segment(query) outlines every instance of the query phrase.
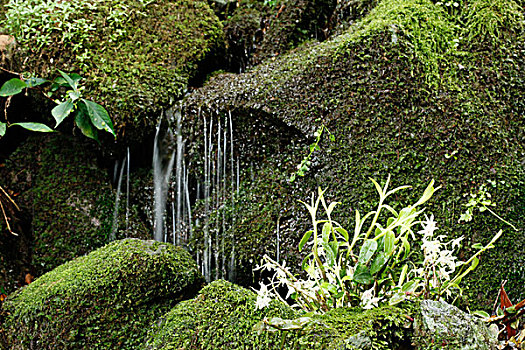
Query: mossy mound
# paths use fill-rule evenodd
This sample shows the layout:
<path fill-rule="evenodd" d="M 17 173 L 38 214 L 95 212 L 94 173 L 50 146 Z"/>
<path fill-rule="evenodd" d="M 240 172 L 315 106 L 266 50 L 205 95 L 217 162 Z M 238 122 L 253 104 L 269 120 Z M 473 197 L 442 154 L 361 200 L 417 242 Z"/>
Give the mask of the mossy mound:
<path fill-rule="evenodd" d="M 109 242 L 110 234 L 112 230 L 115 199 L 115 193 L 109 182 L 108 175 L 97 163 L 96 145 L 92 142 L 58 135 L 35 135 L 30 138 L 10 156 L 1 172 L 3 180 L 2 185 L 16 194 L 15 200 L 26 217 L 26 232 L 20 232 L 32 238 L 32 274 L 39 275 L 52 269 L 74 258 L 87 253 Z M 130 207 L 129 224 L 131 232 L 124 233 L 122 219 L 117 237 L 134 237 L 145 238 L 149 237 L 149 232 L 139 218 L 134 207 Z"/>
<path fill-rule="evenodd" d="M 256 296 L 254 292 L 225 281 L 220 280 L 213 282 L 201 290 L 198 296 L 193 299 L 182 302 L 151 327 L 144 348 L 149 350 L 156 349 L 281 349 L 281 340 L 285 337 L 284 349 L 340 349 L 354 335 L 364 332 L 379 349 L 383 348 L 396 349 L 398 344 L 392 342 L 401 340 L 405 310 L 399 308 L 388 307 L 365 311 L 358 309 L 337 309 L 326 314 L 313 317 L 311 323 L 301 330 L 284 334 L 267 332 L 258 333 L 254 328 L 262 319 L 275 317 L 286 319 L 294 319 L 300 317 L 300 313 L 277 301 L 272 301 L 269 306 L 261 310 L 256 308 Z"/>
<path fill-rule="evenodd" d="M 110 244 L 91 253 L 60 266 L 39 278 L 31 284 L 11 295 L 3 305 L 5 343 L 11 349 L 136 349 L 141 343 L 149 325 L 183 298 L 192 297 L 202 285 L 203 280 L 195 263 L 186 251 L 170 244 L 134 239 L 124 239 Z"/>
<path fill-rule="evenodd" d="M 239 151 L 245 195 L 238 199 L 239 222 L 235 235 L 248 242 L 244 250 L 238 249 L 240 259 L 248 260 L 276 250 L 276 227 L 280 227 L 281 251 L 290 266 L 302 260 L 296 253 L 298 240 L 310 226 L 306 210 L 296 200 L 306 201 L 317 187 L 327 188 L 328 199 L 342 202 L 334 216 L 348 229 L 353 229 L 356 208 L 362 213 L 375 209 L 378 197 L 369 177 L 384 183 L 389 173 L 393 180 L 392 186 L 413 185 L 415 189 L 398 194 L 392 204 L 406 203 L 419 195 L 432 178 L 442 187 L 428 205 L 427 211 L 435 214 L 440 234 L 466 237 L 460 258 L 470 256 L 472 242 L 487 242 L 501 228 L 506 232 L 494 249 L 484 255 L 466 294 L 474 304 L 490 306 L 502 279 L 508 279 L 513 300 L 522 299 L 525 294 L 525 273 L 522 260 L 525 206 L 525 172 L 523 162 L 525 155 L 525 107 L 522 94 L 525 88 L 525 35 L 522 12 L 516 10 L 521 5 L 511 0 L 501 0 L 491 6 L 485 1 L 463 1 L 458 8 L 423 0 L 383 1 L 341 35 L 320 44 L 311 44 L 273 61 L 268 61 L 241 75 L 224 74 L 215 77 L 202 89 L 187 100 L 187 120 L 194 120 L 198 108 L 216 118 L 231 113 L 239 140 L 249 140 L 246 135 L 267 135 L 268 141 L 253 140 Z M 486 211 L 474 213 L 473 221 L 457 223 L 471 194 L 476 194 L 483 184 L 490 193 L 497 213 L 517 227 L 516 232 Z M 288 180 L 309 151 L 309 146 L 315 139 L 312 135 L 323 124 L 335 140 L 331 142 L 328 132 L 324 133 L 318 150 L 314 152 L 305 177 L 298 177 L 292 184 Z M 288 145 L 281 145 L 284 135 L 290 135 Z M 268 127 L 262 131 L 257 125 L 265 123 Z M 199 144 L 201 136 L 194 134 L 194 140 Z"/>
<path fill-rule="evenodd" d="M 198 63 L 222 44 L 222 25 L 205 1 L 193 0 L 159 1 L 129 0 L 115 0 L 70 2 L 34 0 L 28 1 L 11 0 L 7 5 L 4 31 L 15 36 L 19 44 L 16 58 L 19 71 L 28 72 L 47 78 L 53 78 L 59 69 L 69 72 L 77 72 L 86 79 L 84 95 L 101 104 L 110 112 L 120 135 L 124 135 L 124 129 L 137 132 L 146 126 L 151 132 L 161 110 L 184 94 L 189 80 L 196 72 Z"/>

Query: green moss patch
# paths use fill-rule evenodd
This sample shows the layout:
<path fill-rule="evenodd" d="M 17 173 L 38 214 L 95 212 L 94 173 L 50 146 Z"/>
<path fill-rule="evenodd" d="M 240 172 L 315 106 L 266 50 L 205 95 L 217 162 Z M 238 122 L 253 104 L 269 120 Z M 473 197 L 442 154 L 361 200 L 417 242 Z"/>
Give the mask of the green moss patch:
<path fill-rule="evenodd" d="M 19 44 L 18 60 L 19 70 L 30 72 L 51 79 L 58 69 L 70 72 L 77 72 L 87 79 L 85 96 L 103 105 L 113 118 L 117 129 L 150 126 L 151 131 L 161 109 L 184 94 L 189 78 L 195 74 L 198 63 L 221 44 L 222 26 L 205 1 L 193 0 L 159 1 L 129 0 L 113 0 L 70 2 L 34 0 L 28 1 L 11 0 L 7 5 L 4 31 L 15 36 Z"/>
<path fill-rule="evenodd" d="M 313 321 L 302 330 L 284 334 L 267 332 L 258 333 L 253 327 L 264 318 L 278 317 L 284 319 L 294 319 L 302 315 L 278 301 L 272 301 L 268 307 L 261 310 L 255 308 L 256 297 L 255 293 L 225 281 L 218 280 L 205 287 L 194 299 L 182 302 L 164 316 L 160 322 L 152 325 L 144 349 L 227 349 L 231 350 L 242 349 L 280 349 L 282 337 L 286 337 L 284 349 L 338 349 L 352 343 L 351 337 L 360 333 L 365 333 L 378 349 L 395 349 L 404 335 L 403 328 L 405 311 L 399 308 L 389 307 L 363 311 L 359 309 L 338 309 L 323 315 L 314 316 Z"/>
<path fill-rule="evenodd" d="M 10 349 L 30 349 L 36 346 L 40 349 L 136 349 L 141 342 L 149 325 L 183 298 L 191 297 L 202 284 L 203 280 L 195 263 L 186 251 L 179 247 L 152 241 L 143 241 L 136 239 L 126 239 L 114 242 L 89 254 L 62 265 L 39 278 L 31 284 L 10 296 L 3 306 L 5 340 Z"/>

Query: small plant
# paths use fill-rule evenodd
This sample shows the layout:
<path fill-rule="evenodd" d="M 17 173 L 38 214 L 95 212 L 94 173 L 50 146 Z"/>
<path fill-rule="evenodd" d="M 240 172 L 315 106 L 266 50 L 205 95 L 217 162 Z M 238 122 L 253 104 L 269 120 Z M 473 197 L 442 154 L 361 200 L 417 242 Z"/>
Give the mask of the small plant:
<path fill-rule="evenodd" d="M 11 96 L 18 94 L 27 89 L 34 88 L 47 83 L 51 83 L 51 93 L 56 91 L 61 88 L 66 88 L 65 99 L 56 101 L 58 105 L 52 109 L 51 113 L 56 122 L 55 128 L 59 126 L 65 118 L 72 114 L 74 118 L 75 123 L 84 135 L 93 139 L 98 140 L 98 134 L 97 129 L 106 131 L 115 136 L 113 124 L 105 108 L 94 102 L 81 97 L 83 88 L 78 84 L 82 78 L 79 74 L 68 74 L 59 70 L 60 76 L 55 79 L 51 82 L 45 79 L 32 77 L 28 79 L 13 78 L 3 84 L 0 90 L 0 96 L 9 98 L 6 104 L 6 110 L 9 105 Z M 55 131 L 44 124 L 32 122 L 22 123 L 9 123 L 5 114 L 5 122 L 0 122 L 0 137 L 4 136 L 7 128 L 17 125 L 32 131 L 45 132 L 50 132 Z"/>
<path fill-rule="evenodd" d="M 486 246 L 474 245 L 479 250 L 466 262 L 458 261 L 453 252 L 460 244 L 461 238 L 445 243 L 444 236 L 435 236 L 436 224 L 432 215 L 426 216 L 424 222 L 419 218 L 425 209 L 421 206 L 429 200 L 437 189 L 432 180 L 418 201 L 397 211 L 387 203 L 387 199 L 395 193 L 410 186 L 402 186 L 389 191 L 390 177 L 382 188 L 375 180 L 371 179 L 379 195 L 379 202 L 376 209 L 361 217 L 357 210 L 353 236 L 332 218 L 332 213 L 338 202 L 326 203 L 323 190 L 319 189 L 317 196 L 312 195 L 310 203 L 303 203 L 310 213 L 313 228 L 305 233 L 298 246 L 299 250 L 309 247 L 310 252 L 303 261 L 302 267 L 306 274 L 306 279 L 294 276 L 286 266 L 265 255 L 262 264 L 258 269 L 271 271 L 273 275 L 268 285 L 261 284 L 256 305 L 261 308 L 268 304 L 271 296 L 285 301 L 290 297 L 294 302 L 293 306 L 308 312 L 325 312 L 336 307 L 360 306 L 366 309 L 375 307 L 382 303 L 396 304 L 406 299 L 452 297 L 453 292 L 461 293 L 459 285 L 462 279 L 478 266 L 480 254 L 493 247 L 495 242 L 502 234 L 501 229 Z M 422 254 L 414 254 L 412 246 L 421 239 Z M 281 285 L 289 291 L 283 299 L 276 291 Z M 317 214 L 322 205 L 326 218 L 318 219 Z M 416 227 L 422 227 L 416 233 Z"/>
<path fill-rule="evenodd" d="M 330 134 L 328 130 L 323 124 L 314 134 L 316 138 L 315 142 L 309 146 L 309 154 L 302 159 L 301 163 L 297 167 L 297 171 L 290 176 L 289 181 L 294 182 L 297 176 L 304 176 L 309 169 L 311 162 L 310 160 L 315 150 L 320 150 L 319 144 L 324 130 L 325 130 L 329 133 L 329 137 L 332 142 L 335 141 L 334 135 Z"/>
<path fill-rule="evenodd" d="M 461 215 L 458 221 L 459 222 L 463 221 L 468 222 L 472 220 L 475 209 L 477 209 L 481 212 L 488 211 L 495 217 L 511 227 L 516 231 L 519 231 L 516 227 L 509 222 L 504 219 L 494 212 L 490 207 L 495 207 L 496 205 L 491 199 L 491 195 L 486 188 L 486 187 L 483 183 L 479 189 L 477 193 L 471 193 L 468 203 L 464 205 L 466 207 L 466 211 Z M 463 195 L 467 197 L 467 194 Z"/>

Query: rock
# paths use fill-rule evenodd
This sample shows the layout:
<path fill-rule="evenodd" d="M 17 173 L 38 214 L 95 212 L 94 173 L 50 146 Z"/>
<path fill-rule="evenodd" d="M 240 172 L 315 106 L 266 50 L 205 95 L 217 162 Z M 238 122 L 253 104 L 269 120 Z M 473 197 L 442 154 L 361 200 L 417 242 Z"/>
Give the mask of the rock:
<path fill-rule="evenodd" d="M 341 202 L 334 211 L 338 221 L 348 230 L 354 226 L 355 211 L 368 212 L 375 208 L 378 198 L 369 177 L 383 183 L 390 173 L 394 186 L 411 185 L 414 189 L 403 191 L 403 198 L 413 198 L 421 194 L 432 178 L 442 187 L 427 205 L 427 211 L 439 219 L 440 234 L 448 234 L 452 239 L 463 235 L 470 242 L 488 243 L 497 231 L 508 227 L 487 211 L 477 212 L 472 222 L 458 223 L 470 193 L 475 194 L 485 185 L 502 216 L 518 228 L 517 232 L 509 229 L 496 244 L 496 249 L 484 253 L 482 262 L 464 282 L 469 291 L 471 308 L 482 308 L 489 305 L 496 295 L 502 279 L 508 279 L 518 301 L 525 295 L 525 270 L 522 257 L 525 207 L 523 192 L 525 180 L 523 132 L 525 125 L 523 97 L 525 62 L 525 33 L 514 0 L 505 0 L 506 18 L 515 25 L 502 23 L 490 36 L 475 31 L 476 23 L 489 32 L 488 25 L 476 6 L 491 12 L 490 1 L 477 0 L 475 5 L 460 8 L 461 16 L 452 16 L 442 7 L 429 0 L 383 0 L 341 34 L 321 43 L 313 42 L 268 60 L 242 74 L 223 74 L 215 76 L 204 86 L 186 99 L 185 132 L 188 136 L 187 149 L 196 173 L 202 174 L 203 116 L 216 120 L 231 113 L 240 165 L 241 189 L 234 212 L 243 214 L 236 227 L 236 253 L 240 261 L 257 261 L 262 254 L 277 251 L 276 228 L 279 224 L 281 258 L 286 260 L 289 266 L 300 266 L 303 257 L 296 252 L 301 235 L 312 227 L 307 212 L 298 200 L 306 201 L 318 187 L 327 188 L 331 200 Z M 322 126 L 327 127 L 303 177 L 298 176 L 294 182 L 289 181 L 316 140 L 314 133 Z M 455 48 L 454 40 L 460 32 L 473 38 Z M 492 59 L 489 69 L 485 58 L 490 52 Z M 458 19 L 462 16 L 469 17 L 469 25 Z"/>
<path fill-rule="evenodd" d="M 20 234 L 31 238 L 31 258 L 32 266 L 29 272 L 38 276 L 74 258 L 85 254 L 108 243 L 113 224 L 113 215 L 116 195 L 110 183 L 107 172 L 99 167 L 97 160 L 98 154 L 94 142 L 85 139 L 73 138 L 56 134 L 49 135 L 35 134 L 11 154 L 4 167 L 0 169 L 1 184 L 18 195 L 15 199 L 21 210 L 17 215 L 24 215 L 25 226 Z M 136 206 L 130 205 L 129 218 L 129 232 L 125 232 L 124 215 L 121 210 L 117 238 L 129 237 L 148 238 L 152 235 L 140 218 Z"/>
<path fill-rule="evenodd" d="M 10 295 L 3 305 L 2 312 L 5 317 L 2 334 L 7 347 L 14 350 L 21 349 L 136 349 L 142 342 L 147 326 L 170 309 L 181 299 L 192 297 L 203 284 L 203 280 L 194 261 L 186 251 L 170 244 L 134 239 L 124 239 L 110 244 L 58 267 L 39 278 L 29 285 Z"/>
<path fill-rule="evenodd" d="M 13 53 L 14 50 L 16 46 L 16 42 L 14 37 L 9 35 L 0 35 L 0 62 L 2 66 L 6 67 L 10 67 L 11 65 L 11 61 Z"/>
<path fill-rule="evenodd" d="M 261 349 L 276 350 L 281 349 L 281 341 L 285 336 L 284 349 L 350 349 L 367 349 L 368 344 L 378 346 L 401 344 L 404 340 L 398 336 L 405 334 L 405 310 L 393 307 L 387 307 L 370 310 L 352 309 L 335 309 L 323 315 L 315 315 L 301 330 L 284 333 L 263 331 L 260 335 L 254 328 L 261 320 L 276 317 L 287 320 L 295 319 L 302 316 L 300 312 L 295 311 L 279 301 L 273 300 L 268 307 L 258 311 L 255 306 L 256 296 L 254 292 L 225 281 L 219 280 L 211 283 L 201 290 L 197 297 L 180 303 L 157 322 L 151 326 L 143 348 L 148 350 L 165 349 L 226 349 L 230 350 L 253 349 Z"/>
<path fill-rule="evenodd" d="M 498 349 L 497 337 L 489 331 L 488 327 L 475 317 L 462 311 L 456 307 L 443 301 L 423 300 L 420 305 L 420 317 L 417 317 L 414 327 L 414 339 L 418 349 L 427 349 L 438 344 L 440 349 L 469 350 L 493 350 Z"/>

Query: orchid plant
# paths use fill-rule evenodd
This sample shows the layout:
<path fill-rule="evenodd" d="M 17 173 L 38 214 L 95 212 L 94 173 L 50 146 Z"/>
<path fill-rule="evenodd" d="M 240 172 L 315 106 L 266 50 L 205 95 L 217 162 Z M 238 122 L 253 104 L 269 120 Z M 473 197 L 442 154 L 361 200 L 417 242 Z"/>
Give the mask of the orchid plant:
<path fill-rule="evenodd" d="M 338 202 L 326 203 L 323 190 L 318 190 L 317 199 L 313 194 L 309 203 L 303 203 L 310 213 L 313 228 L 306 232 L 299 243 L 299 251 L 309 246 L 310 250 L 302 265 L 306 277 L 296 277 L 284 263 L 280 263 L 265 255 L 258 270 L 269 270 L 272 276 L 267 284 L 260 283 L 257 300 L 257 308 L 264 308 L 273 297 L 284 301 L 293 300 L 292 306 L 306 311 L 325 312 L 333 308 L 352 306 L 360 306 L 366 309 L 375 307 L 382 303 L 396 304 L 406 299 L 452 297 L 454 293 L 462 293 L 459 285 L 462 279 L 479 264 L 478 256 L 484 251 L 493 247 L 495 242 L 502 234 L 501 229 L 486 246 L 474 245 L 479 251 L 466 261 L 459 261 L 454 252 L 460 247 L 463 237 L 447 241 L 445 235 L 435 235 L 438 228 L 433 215 L 421 217 L 424 211 L 423 204 L 429 200 L 437 189 L 432 180 L 418 201 L 397 211 L 387 203 L 387 199 L 393 194 L 410 186 L 402 186 L 389 191 L 390 176 L 383 187 L 371 179 L 379 195 L 378 207 L 362 217 L 357 209 L 353 236 L 332 218 L 332 213 Z M 421 254 L 415 254 L 412 248 L 415 242 L 420 242 Z M 317 215 L 321 205 L 326 217 L 318 220 Z M 285 288 L 287 294 L 283 298 L 278 292 L 278 288 Z"/>

